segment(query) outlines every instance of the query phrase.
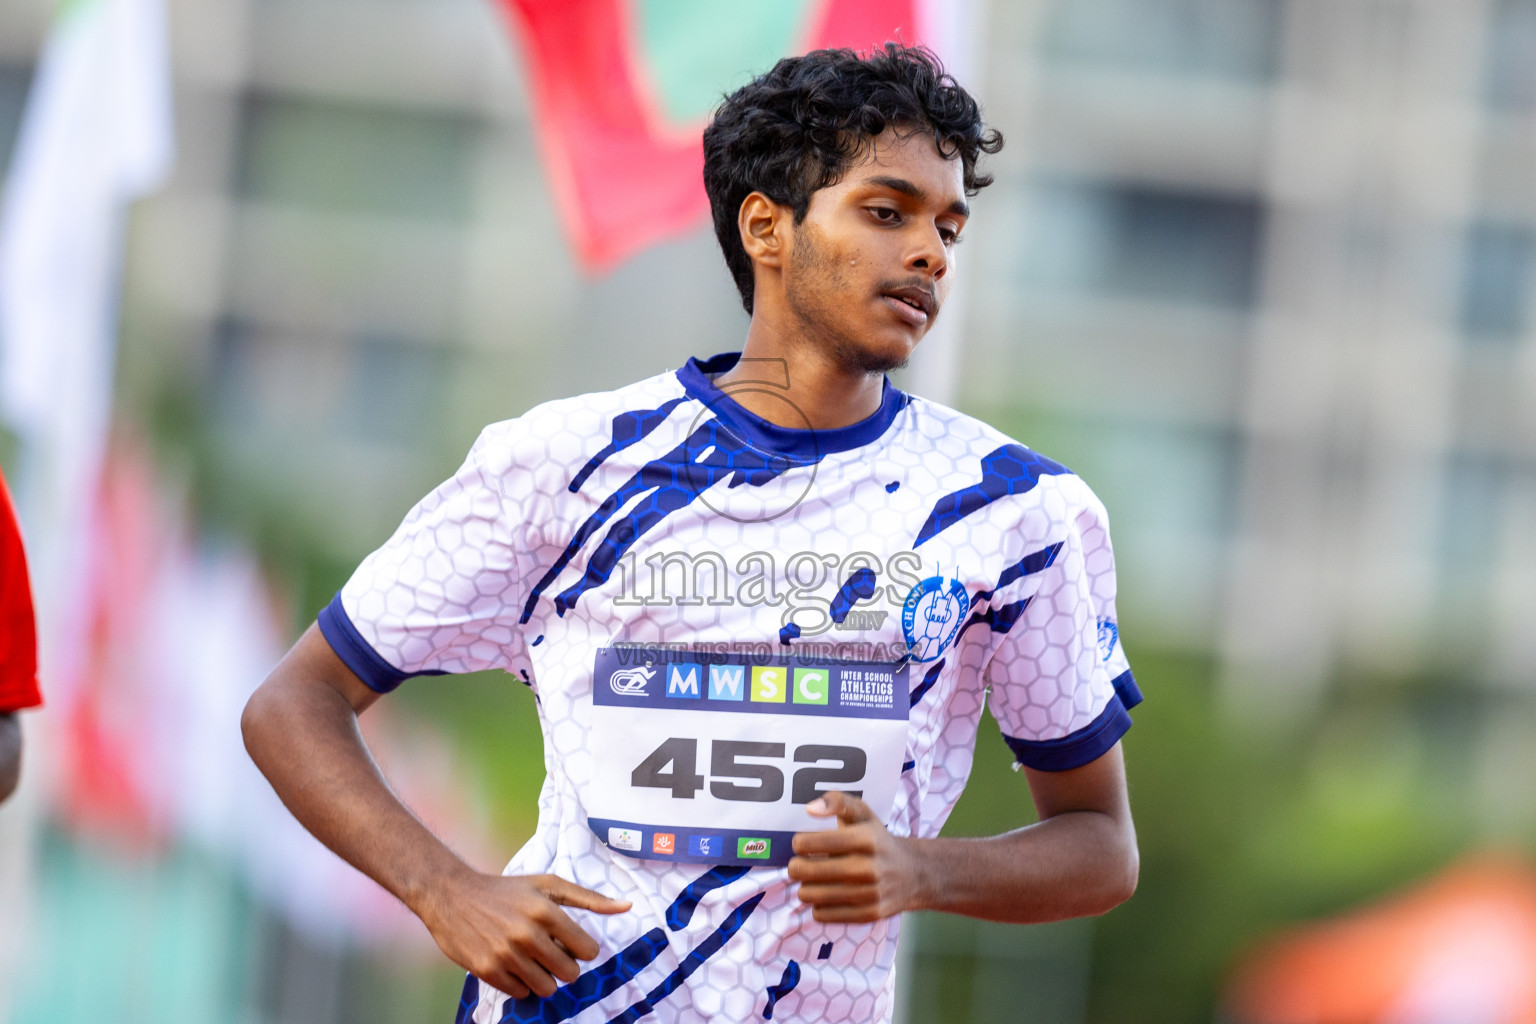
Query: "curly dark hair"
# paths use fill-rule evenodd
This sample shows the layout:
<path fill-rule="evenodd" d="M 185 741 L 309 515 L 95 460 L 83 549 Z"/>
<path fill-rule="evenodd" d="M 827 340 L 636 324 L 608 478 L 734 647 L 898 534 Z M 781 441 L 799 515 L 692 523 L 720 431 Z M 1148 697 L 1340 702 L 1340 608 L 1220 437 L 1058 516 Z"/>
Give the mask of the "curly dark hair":
<path fill-rule="evenodd" d="M 886 128 L 932 133 L 939 151 L 946 159 L 958 154 L 962 162 L 966 195 L 974 195 L 994 179 L 976 170 L 980 153 L 995 154 L 1004 145 L 1000 132 L 983 124 L 977 101 L 946 72 L 936 57 L 924 48 L 888 43 L 865 58 L 849 49 L 820 50 L 780 60 L 770 71 L 727 96 L 704 131 L 704 182 L 711 206 L 715 232 L 748 314 L 753 310 L 754 281 L 752 263 L 739 240 L 738 215 L 744 199 L 755 190 L 792 209 L 797 224 L 804 220 L 812 193 L 835 183 Z"/>

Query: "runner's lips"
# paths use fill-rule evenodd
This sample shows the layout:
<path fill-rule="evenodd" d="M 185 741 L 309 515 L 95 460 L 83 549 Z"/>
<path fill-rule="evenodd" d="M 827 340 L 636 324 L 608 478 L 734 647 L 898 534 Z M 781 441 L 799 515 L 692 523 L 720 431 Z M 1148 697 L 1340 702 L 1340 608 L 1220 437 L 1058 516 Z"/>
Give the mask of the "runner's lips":
<path fill-rule="evenodd" d="M 893 298 L 906 303 L 919 309 L 929 318 L 933 316 L 937 308 L 936 298 L 929 289 L 913 285 L 881 292 L 883 296 Z"/>

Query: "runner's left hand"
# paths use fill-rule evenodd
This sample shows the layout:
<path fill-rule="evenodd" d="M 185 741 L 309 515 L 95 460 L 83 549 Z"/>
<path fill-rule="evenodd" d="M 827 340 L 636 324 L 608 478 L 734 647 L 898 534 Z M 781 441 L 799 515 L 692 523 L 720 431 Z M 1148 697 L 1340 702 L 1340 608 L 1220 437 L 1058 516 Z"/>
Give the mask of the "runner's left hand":
<path fill-rule="evenodd" d="M 814 919 L 821 922 L 862 923 L 883 919 L 914 908 L 919 885 L 918 860 L 909 841 L 890 834 L 864 801 L 835 790 L 807 804 L 807 810 L 815 817 L 837 816 L 839 826 L 834 830 L 796 833 L 792 842 L 795 855 L 788 864 L 789 877 L 801 883 L 798 897 L 812 908 Z"/>

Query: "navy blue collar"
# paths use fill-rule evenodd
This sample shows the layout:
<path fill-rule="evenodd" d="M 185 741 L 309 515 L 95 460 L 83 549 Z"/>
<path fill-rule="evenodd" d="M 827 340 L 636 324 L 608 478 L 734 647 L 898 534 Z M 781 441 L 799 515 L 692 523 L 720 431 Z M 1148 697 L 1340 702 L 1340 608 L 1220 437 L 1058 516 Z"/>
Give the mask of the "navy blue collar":
<path fill-rule="evenodd" d="M 740 353 L 724 353 L 705 360 L 694 358 L 677 371 L 677 377 L 687 393 L 702 403 L 735 433 L 754 446 L 799 460 L 814 461 L 828 454 L 856 449 L 872 443 L 884 434 L 910 399 L 884 379 L 881 404 L 874 414 L 849 426 L 829 430 L 797 429 L 777 425 L 749 411 L 715 385 L 712 378 L 732 368 L 740 359 Z M 748 382 L 730 388 L 736 394 L 748 389 L 778 396 L 785 385 L 766 382 L 760 384 Z M 794 410 L 785 397 L 786 408 Z"/>

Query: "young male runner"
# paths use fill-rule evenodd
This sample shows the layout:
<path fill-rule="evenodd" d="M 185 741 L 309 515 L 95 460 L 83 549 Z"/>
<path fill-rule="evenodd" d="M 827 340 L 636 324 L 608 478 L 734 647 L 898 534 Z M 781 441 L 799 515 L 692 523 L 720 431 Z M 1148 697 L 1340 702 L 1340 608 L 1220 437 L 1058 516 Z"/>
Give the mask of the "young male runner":
<path fill-rule="evenodd" d="M 742 355 L 717 356 L 615 391 L 549 403 L 484 431 L 457 474 L 424 499 L 369 558 L 251 700 L 243 724 L 248 749 L 288 806 L 314 834 L 417 912 L 446 955 L 469 970 L 458 1021 L 882 1021 L 890 1018 L 898 914 L 928 908 L 1017 923 L 1105 912 L 1134 890 L 1138 861 L 1118 742 L 1138 695 L 1118 640 L 1113 559 L 1102 505 L 1071 472 L 967 416 L 895 390 L 885 378 L 923 338 L 948 293 L 970 196 L 989 182 L 975 162 L 1002 145 L 969 96 L 923 51 L 891 46 L 864 60 L 845 50 L 789 59 L 728 98 L 705 133 L 706 177 L 718 237 L 751 319 Z M 547 766 L 536 835 L 498 877 L 468 868 L 393 796 L 360 739 L 355 716 L 409 677 L 497 667 L 520 677 L 536 694 Z M 934 839 L 965 784 L 983 704 L 988 701 L 1026 775 L 1041 821 L 990 839 Z"/>

